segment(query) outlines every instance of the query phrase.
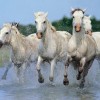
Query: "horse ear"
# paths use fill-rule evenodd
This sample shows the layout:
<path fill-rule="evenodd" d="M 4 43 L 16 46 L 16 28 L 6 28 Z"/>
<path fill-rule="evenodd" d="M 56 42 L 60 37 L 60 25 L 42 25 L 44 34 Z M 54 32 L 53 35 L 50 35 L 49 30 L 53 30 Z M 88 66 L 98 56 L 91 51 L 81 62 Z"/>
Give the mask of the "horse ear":
<path fill-rule="evenodd" d="M 46 12 L 45 15 L 46 18 L 48 16 L 48 12 Z"/>
<path fill-rule="evenodd" d="M 15 25 L 18 29 L 19 26 L 19 23 L 15 23 Z"/>
<path fill-rule="evenodd" d="M 87 17 L 91 18 L 91 15 L 90 15 Z"/>
<path fill-rule="evenodd" d="M 75 9 L 71 7 L 71 8 L 72 13 Z"/>
<path fill-rule="evenodd" d="M 34 13 L 35 19 L 37 17 L 37 13 Z"/>
<path fill-rule="evenodd" d="M 87 9 L 83 9 L 84 14 L 86 10 Z"/>

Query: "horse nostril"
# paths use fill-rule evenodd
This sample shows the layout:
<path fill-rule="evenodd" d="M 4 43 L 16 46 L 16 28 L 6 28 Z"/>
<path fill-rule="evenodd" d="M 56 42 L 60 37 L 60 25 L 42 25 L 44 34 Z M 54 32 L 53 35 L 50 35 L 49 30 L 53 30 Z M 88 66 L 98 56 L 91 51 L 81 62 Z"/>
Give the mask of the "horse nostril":
<path fill-rule="evenodd" d="M 43 37 L 43 33 L 41 32 L 37 32 L 36 34 L 39 40 L 40 39 Z"/>

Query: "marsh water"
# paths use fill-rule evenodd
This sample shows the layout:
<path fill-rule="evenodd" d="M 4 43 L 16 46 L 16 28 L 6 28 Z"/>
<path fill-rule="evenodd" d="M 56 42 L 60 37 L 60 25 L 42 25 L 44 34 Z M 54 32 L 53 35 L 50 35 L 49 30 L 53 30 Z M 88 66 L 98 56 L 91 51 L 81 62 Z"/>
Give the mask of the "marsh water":
<path fill-rule="evenodd" d="M 72 66 L 69 67 L 68 74 L 70 76 L 68 76 L 70 83 L 68 86 L 64 86 L 63 83 L 63 78 L 64 68 L 62 64 L 60 63 L 58 63 L 55 69 L 55 75 L 54 84 L 56 85 L 51 85 L 51 83 L 49 81 L 50 65 L 47 63 L 42 64 L 41 68 L 42 68 L 41 70 L 43 74 L 45 80 L 43 84 L 38 83 L 38 80 L 36 68 L 36 63 L 34 63 L 30 66 L 32 67 L 28 67 L 25 74 L 25 83 L 21 84 L 17 82 L 17 80 L 15 72 L 13 66 L 9 71 L 6 80 L 1 80 L 1 77 L 5 70 L 5 67 L 0 69 L 0 100 L 100 100 L 100 67 L 97 61 L 96 60 L 93 64 L 93 65 L 89 71 L 87 78 L 86 76 L 85 88 L 80 90 L 79 85 L 80 82 L 76 80 L 76 76 L 77 72 L 74 70 Z"/>

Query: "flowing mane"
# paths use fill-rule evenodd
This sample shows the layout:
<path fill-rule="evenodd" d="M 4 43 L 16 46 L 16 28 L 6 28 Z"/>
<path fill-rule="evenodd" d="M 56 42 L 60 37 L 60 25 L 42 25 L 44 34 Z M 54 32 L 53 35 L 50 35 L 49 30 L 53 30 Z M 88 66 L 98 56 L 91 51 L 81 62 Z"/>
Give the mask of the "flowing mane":
<path fill-rule="evenodd" d="M 56 28 L 53 26 L 52 25 L 47 19 L 47 26 L 49 26 L 53 32 L 56 32 Z"/>

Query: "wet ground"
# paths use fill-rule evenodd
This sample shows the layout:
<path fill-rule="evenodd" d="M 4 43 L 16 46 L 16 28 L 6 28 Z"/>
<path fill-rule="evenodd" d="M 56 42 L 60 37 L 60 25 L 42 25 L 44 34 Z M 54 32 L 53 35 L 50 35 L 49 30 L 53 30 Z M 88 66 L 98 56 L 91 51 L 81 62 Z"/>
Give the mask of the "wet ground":
<path fill-rule="evenodd" d="M 86 78 L 85 88 L 84 89 L 80 89 L 79 87 L 79 83 L 76 79 L 76 72 L 71 66 L 68 71 L 69 79 L 70 83 L 69 86 L 65 86 L 61 83 L 63 83 L 63 78 L 64 68 L 62 64 L 60 63 L 58 63 L 56 68 L 55 69 L 55 86 L 52 86 L 49 81 L 49 74 L 50 68 L 48 63 L 42 65 L 42 72 L 44 76 L 45 81 L 43 84 L 39 84 L 37 80 L 38 79 L 37 76 L 36 68 L 36 64 L 32 64 L 31 67 L 28 68 L 25 75 L 25 82 L 26 83 L 22 84 L 17 83 L 16 79 L 16 75 L 14 71 L 13 66 L 9 71 L 9 72 L 7 76 L 7 80 L 0 80 L 0 100 L 100 100 L 100 68 L 97 61 L 95 61 L 92 67 L 89 72 L 88 76 Z M 0 71 L 0 77 L 1 77 L 5 69 L 6 68 L 1 68 Z"/>

